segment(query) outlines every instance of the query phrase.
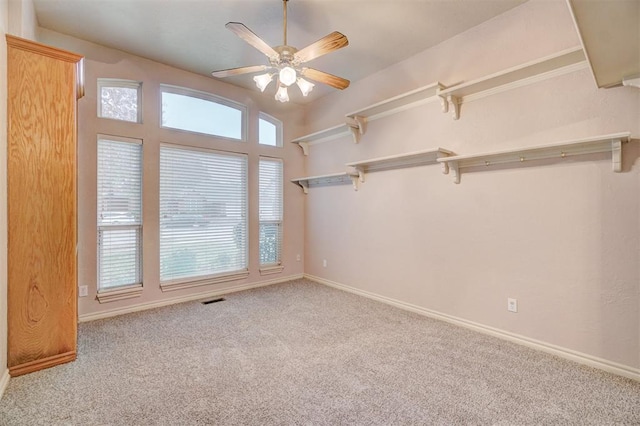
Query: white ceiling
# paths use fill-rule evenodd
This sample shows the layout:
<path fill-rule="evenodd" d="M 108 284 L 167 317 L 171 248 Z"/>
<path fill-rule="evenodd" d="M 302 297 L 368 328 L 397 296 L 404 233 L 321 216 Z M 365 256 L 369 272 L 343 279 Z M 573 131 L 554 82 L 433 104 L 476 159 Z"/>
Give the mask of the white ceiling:
<path fill-rule="evenodd" d="M 207 76 L 215 70 L 267 63 L 266 57 L 224 28 L 228 21 L 242 22 L 272 46 L 282 45 L 282 0 L 33 0 L 39 26 Z M 340 31 L 348 37 L 350 46 L 312 61 L 308 66 L 355 81 L 376 72 L 469 29 L 526 1 L 521 0 L 289 0 L 288 5 L 288 44 L 300 49 L 333 31 Z M 317 85 L 308 99 L 303 99 L 297 90 L 292 90 L 292 102 L 310 101 L 335 90 L 322 85 Z M 257 91 L 250 74 L 224 79 L 230 83 Z M 274 88 L 271 84 L 264 96 L 273 96 Z"/>

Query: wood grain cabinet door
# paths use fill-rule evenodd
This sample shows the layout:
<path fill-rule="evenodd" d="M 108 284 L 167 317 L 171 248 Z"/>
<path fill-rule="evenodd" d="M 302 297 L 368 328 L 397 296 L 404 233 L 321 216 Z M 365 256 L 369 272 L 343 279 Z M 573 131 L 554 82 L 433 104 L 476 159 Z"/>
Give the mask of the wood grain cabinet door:
<path fill-rule="evenodd" d="M 81 60 L 80 56 L 7 35 L 8 107 L 8 364 L 12 377 L 73 360 L 76 356 L 77 333 L 76 232 L 76 119 L 77 67 Z"/>

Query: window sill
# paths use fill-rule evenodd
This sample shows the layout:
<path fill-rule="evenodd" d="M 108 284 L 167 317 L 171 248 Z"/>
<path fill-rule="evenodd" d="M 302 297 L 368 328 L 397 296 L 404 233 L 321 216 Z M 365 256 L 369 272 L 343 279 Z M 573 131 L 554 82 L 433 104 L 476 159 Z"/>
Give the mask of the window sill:
<path fill-rule="evenodd" d="M 260 275 L 268 275 L 281 273 L 283 271 L 284 267 L 283 265 L 275 265 L 273 266 L 266 266 L 259 269 Z"/>
<path fill-rule="evenodd" d="M 96 297 L 99 303 L 104 303 L 122 300 L 139 297 L 141 296 L 143 287 L 141 283 L 138 285 L 130 286 L 116 289 L 112 290 L 106 290 L 98 293 Z"/>
<path fill-rule="evenodd" d="M 249 270 L 244 270 L 237 272 L 210 276 L 194 280 L 192 279 L 161 282 L 160 285 L 162 291 L 172 291 L 195 287 L 220 283 L 231 281 L 246 279 L 249 275 Z"/>

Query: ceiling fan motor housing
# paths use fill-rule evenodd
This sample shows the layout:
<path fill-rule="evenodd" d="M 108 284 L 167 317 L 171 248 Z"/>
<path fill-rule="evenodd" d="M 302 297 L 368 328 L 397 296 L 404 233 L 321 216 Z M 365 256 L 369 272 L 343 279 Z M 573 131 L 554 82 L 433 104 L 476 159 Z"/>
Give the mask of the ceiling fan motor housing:
<path fill-rule="evenodd" d="M 279 53 L 277 57 L 270 58 L 270 64 L 275 67 L 288 66 L 298 67 L 301 64 L 295 58 L 295 54 L 298 50 L 294 47 L 286 45 L 282 45 L 280 46 L 274 47 L 274 50 Z"/>

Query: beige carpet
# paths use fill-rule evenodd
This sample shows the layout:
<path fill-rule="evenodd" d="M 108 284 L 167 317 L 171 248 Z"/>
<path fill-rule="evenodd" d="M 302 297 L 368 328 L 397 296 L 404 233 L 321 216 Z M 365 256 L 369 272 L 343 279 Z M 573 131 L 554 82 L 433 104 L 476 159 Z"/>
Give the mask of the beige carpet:
<path fill-rule="evenodd" d="M 207 305 L 193 302 L 79 325 L 79 356 L 77 362 L 12 379 L 0 405 L 0 425 L 438 425 L 615 424 L 640 425 L 640 384 L 529 349 L 304 280 L 228 295 L 226 301 Z"/>

